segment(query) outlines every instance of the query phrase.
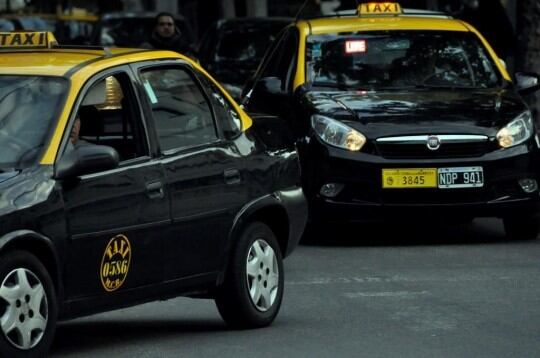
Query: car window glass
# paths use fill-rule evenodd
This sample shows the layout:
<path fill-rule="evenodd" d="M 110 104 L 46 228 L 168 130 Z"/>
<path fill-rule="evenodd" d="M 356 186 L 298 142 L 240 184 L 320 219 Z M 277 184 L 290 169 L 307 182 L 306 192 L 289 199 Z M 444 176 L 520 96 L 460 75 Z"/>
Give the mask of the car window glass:
<path fill-rule="evenodd" d="M 38 155 L 47 141 L 47 136 L 60 114 L 63 102 L 67 94 L 69 83 L 64 78 L 39 76 L 9 76 L 1 75 L 0 80 L 0 148 L 0 171 L 9 168 L 21 168 L 31 165 L 38 159 Z"/>
<path fill-rule="evenodd" d="M 395 87 L 439 86 L 458 87 L 485 88 L 497 86 L 500 77 L 486 50 L 475 36 L 469 33 L 428 31 L 391 31 L 385 32 L 332 34 L 310 36 L 307 41 L 306 58 L 307 80 L 314 86 L 344 89 L 371 89 Z"/>
<path fill-rule="evenodd" d="M 261 77 L 277 77 L 282 80 L 282 89 L 284 90 L 288 88 L 292 77 L 292 71 L 294 68 L 294 58 L 295 60 L 298 44 L 298 37 L 295 28 L 290 28 L 274 50 L 272 54 L 272 58 L 267 63 L 267 65 L 264 69 Z"/>
<path fill-rule="evenodd" d="M 122 72 L 99 80 L 86 91 L 77 112 L 80 119 L 80 127 L 79 138 L 82 144 L 76 143 L 70 138 L 71 145 L 89 145 L 93 144 L 111 146 L 119 153 L 120 161 L 125 161 L 149 155 L 147 140 L 142 122 L 128 76 Z"/>
<path fill-rule="evenodd" d="M 162 151 L 208 143 L 217 140 L 216 130 L 210 106 L 196 81 L 184 68 L 167 68 L 159 69 L 144 70 L 141 75 L 146 94 L 150 102 L 160 144 Z"/>
<path fill-rule="evenodd" d="M 213 102 L 213 107 L 215 111 L 217 120 L 224 133 L 227 138 L 231 138 L 241 133 L 242 126 L 240 116 L 229 101 L 214 83 L 203 75 L 199 75 L 199 77 L 205 86 L 205 88 L 209 88 Z"/>

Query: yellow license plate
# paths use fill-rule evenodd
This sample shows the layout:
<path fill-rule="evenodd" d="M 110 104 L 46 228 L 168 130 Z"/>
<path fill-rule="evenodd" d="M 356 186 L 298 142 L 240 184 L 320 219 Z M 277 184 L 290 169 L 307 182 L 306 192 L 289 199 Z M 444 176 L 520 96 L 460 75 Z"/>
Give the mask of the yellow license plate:
<path fill-rule="evenodd" d="M 437 168 L 403 168 L 401 169 L 382 169 L 382 184 L 383 188 L 437 188 Z"/>

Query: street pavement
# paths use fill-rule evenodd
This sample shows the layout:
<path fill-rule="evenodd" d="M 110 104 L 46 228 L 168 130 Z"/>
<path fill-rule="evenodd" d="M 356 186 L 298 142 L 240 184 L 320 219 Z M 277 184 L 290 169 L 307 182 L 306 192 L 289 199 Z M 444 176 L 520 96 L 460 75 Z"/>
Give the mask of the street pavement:
<path fill-rule="evenodd" d="M 421 223 L 402 224 L 329 226 L 326 232 L 302 245 L 285 262 L 285 294 L 281 311 L 273 325 L 264 329 L 240 331 L 230 330 L 222 321 L 212 300 L 200 300 L 181 298 L 152 303 L 66 322 L 59 325 L 51 357 L 330 357 L 538 357 L 540 353 L 540 239 L 531 241 L 509 240 L 504 237 L 500 221 L 495 219 L 477 219 L 471 225 L 434 223 L 428 227 Z"/>

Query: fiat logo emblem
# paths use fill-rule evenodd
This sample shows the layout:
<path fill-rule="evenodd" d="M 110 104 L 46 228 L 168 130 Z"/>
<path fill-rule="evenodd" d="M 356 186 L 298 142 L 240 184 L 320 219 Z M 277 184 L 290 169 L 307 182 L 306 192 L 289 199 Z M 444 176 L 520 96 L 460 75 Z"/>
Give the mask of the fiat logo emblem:
<path fill-rule="evenodd" d="M 441 142 L 438 136 L 430 135 L 432 136 L 428 136 L 427 141 L 427 147 L 428 149 L 433 151 L 439 149 L 441 144 Z"/>

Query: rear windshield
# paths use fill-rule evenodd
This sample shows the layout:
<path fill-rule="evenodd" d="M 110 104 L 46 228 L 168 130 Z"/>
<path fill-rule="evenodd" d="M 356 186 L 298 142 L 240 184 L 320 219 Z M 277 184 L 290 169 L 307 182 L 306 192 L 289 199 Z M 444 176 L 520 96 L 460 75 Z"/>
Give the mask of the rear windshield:
<path fill-rule="evenodd" d="M 0 170 L 23 168 L 36 162 L 38 155 L 44 148 L 48 135 L 52 130 L 62 108 L 62 104 L 67 93 L 68 83 L 66 79 L 55 77 L 18 76 L 0 76 L 0 149 Z"/>
<path fill-rule="evenodd" d="M 309 36 L 307 40 L 306 60 L 307 82 L 316 87 L 328 87 L 342 89 L 368 89 L 428 87 L 492 88 L 500 85 L 501 77 L 491 58 L 476 36 L 470 33 L 443 31 L 387 31 L 383 32 L 344 33 Z"/>

